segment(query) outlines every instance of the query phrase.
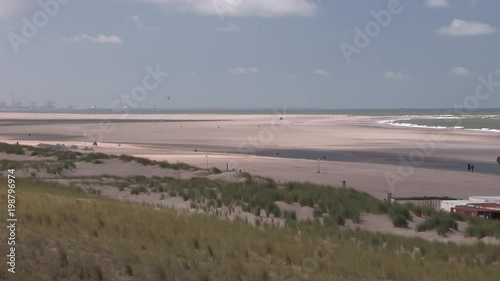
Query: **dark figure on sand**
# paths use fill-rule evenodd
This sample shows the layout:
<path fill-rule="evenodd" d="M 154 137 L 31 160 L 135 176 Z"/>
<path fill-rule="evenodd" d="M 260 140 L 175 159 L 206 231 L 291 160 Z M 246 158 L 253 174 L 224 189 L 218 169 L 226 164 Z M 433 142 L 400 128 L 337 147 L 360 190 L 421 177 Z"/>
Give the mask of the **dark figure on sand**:
<path fill-rule="evenodd" d="M 474 172 L 474 165 L 471 165 L 471 172 Z"/>
<path fill-rule="evenodd" d="M 467 169 L 470 173 L 471 169 L 471 164 L 468 164 L 467 167 Z"/>

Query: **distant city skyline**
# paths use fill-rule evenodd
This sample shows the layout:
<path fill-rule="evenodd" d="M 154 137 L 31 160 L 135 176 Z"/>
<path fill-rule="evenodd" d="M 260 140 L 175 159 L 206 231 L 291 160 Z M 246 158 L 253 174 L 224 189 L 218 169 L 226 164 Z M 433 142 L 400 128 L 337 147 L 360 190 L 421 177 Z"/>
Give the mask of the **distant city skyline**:
<path fill-rule="evenodd" d="M 48 106 L 51 101 L 56 108 L 124 107 L 141 108 L 267 108 L 276 107 L 342 109 L 365 108 L 450 108 L 479 93 L 485 99 L 478 99 L 478 108 L 500 108 L 500 35 L 499 1 L 487 0 L 452 1 L 448 0 L 311 1 L 307 0 L 201 0 L 197 1 L 149 0 L 94 0 L 82 1 L 60 0 L 0 0 L 0 95 L 0 107 L 13 106 L 13 97 L 27 107 Z"/>

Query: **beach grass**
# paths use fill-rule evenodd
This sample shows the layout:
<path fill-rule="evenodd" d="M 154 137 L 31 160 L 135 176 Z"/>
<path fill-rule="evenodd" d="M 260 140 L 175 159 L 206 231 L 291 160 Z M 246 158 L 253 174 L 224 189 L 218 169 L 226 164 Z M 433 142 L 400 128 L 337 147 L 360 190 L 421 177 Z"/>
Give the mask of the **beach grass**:
<path fill-rule="evenodd" d="M 129 178 L 125 180 L 117 178 L 115 186 L 122 190 L 128 187 L 133 195 L 150 192 L 165 193 L 181 197 L 185 200 L 192 200 L 196 208 L 206 209 L 212 206 L 218 208 L 222 206 L 231 207 L 239 206 L 245 211 L 257 214 L 262 210 L 268 215 L 284 219 L 288 224 L 292 215 L 280 211 L 275 205 L 275 201 L 282 201 L 289 204 L 296 203 L 313 208 L 314 217 L 318 219 L 322 218 L 326 225 L 344 225 L 346 220 L 351 220 L 356 223 L 360 223 L 363 213 L 380 214 L 388 214 L 395 227 L 407 227 L 412 218 L 410 212 L 419 217 L 425 217 L 425 221 L 417 226 L 418 231 L 436 230 L 441 236 L 446 236 L 450 229 L 457 229 L 457 221 L 466 221 L 470 224 L 467 229 L 466 234 L 471 237 L 482 238 L 486 236 L 500 237 L 500 230 L 499 223 L 464 217 L 456 214 L 439 212 L 430 208 L 423 208 L 410 204 L 400 205 L 378 200 L 366 193 L 352 189 L 338 188 L 307 183 L 297 183 L 291 182 L 281 186 L 269 178 L 254 177 L 247 173 L 239 173 L 244 182 L 233 183 L 221 181 L 212 181 L 205 178 L 197 178 L 190 180 L 182 180 L 171 178 L 149 178 L 142 176 Z M 0 152 L 11 154 L 20 154 L 30 150 L 32 156 L 55 157 L 51 160 L 37 161 L 24 161 L 0 160 L 0 168 L 6 169 L 12 167 L 17 169 L 29 168 L 31 177 L 38 177 L 40 171 L 44 171 L 51 175 L 60 175 L 66 170 L 74 169 L 77 162 L 90 162 L 94 164 L 101 164 L 110 159 L 118 159 L 124 162 L 135 162 L 145 166 L 156 166 L 166 169 L 195 171 L 199 168 L 183 163 L 170 163 L 166 161 L 156 161 L 146 158 L 123 155 L 118 156 L 99 153 L 82 153 L 77 151 L 57 150 L 36 147 L 15 145 L 0 143 Z M 211 169 L 211 173 L 216 174 L 222 173 L 217 169 Z M 211 193 L 215 193 L 216 198 L 207 195 Z"/>
<path fill-rule="evenodd" d="M 486 236 L 499 237 L 500 222 L 481 219 L 468 218 L 453 213 L 439 212 L 430 208 L 423 208 L 410 204 L 403 205 L 379 200 L 366 193 L 357 191 L 353 189 L 338 188 L 307 183 L 301 183 L 291 182 L 283 186 L 270 179 L 257 178 L 241 175 L 245 182 L 226 182 L 219 180 L 210 180 L 206 178 L 196 178 L 189 180 L 170 178 L 136 176 L 122 179 L 117 179 L 111 184 L 122 190 L 129 186 L 132 195 L 149 192 L 158 193 L 165 193 L 182 198 L 186 201 L 190 200 L 195 203 L 191 206 L 196 209 L 219 208 L 223 206 L 230 208 L 239 207 L 244 211 L 260 216 L 262 210 L 268 216 L 284 219 L 287 224 L 295 225 L 296 221 L 290 219 L 297 216 L 294 212 L 282 212 L 275 203 L 279 201 L 291 204 L 295 203 L 313 208 L 313 218 L 324 218 L 324 225 L 343 226 L 346 220 L 351 220 L 355 223 L 362 223 L 362 215 L 366 213 L 388 215 L 395 227 L 408 228 L 408 222 L 413 220 L 412 214 L 426 219 L 416 227 L 419 232 L 435 230 L 440 236 L 446 236 L 451 229 L 457 230 L 457 221 L 471 222 L 467 236 L 481 238 Z"/>
<path fill-rule="evenodd" d="M 36 180 L 23 179 L 17 182 L 18 212 L 18 267 L 15 275 L 7 275 L 6 271 L 1 271 L 0 279 L 17 280 L 218 280 L 248 280 L 252 281 L 273 280 L 455 280 L 497 280 L 499 273 L 500 248 L 481 244 L 470 246 L 460 246 L 453 244 L 432 243 L 422 240 L 345 229 L 338 227 L 324 227 L 312 221 L 297 224 L 298 229 L 282 228 L 267 226 L 256 228 L 242 221 L 229 222 L 205 215 L 194 215 L 158 209 L 151 206 L 135 205 L 85 193 L 80 190 Z M 5 184 L 1 186 L 0 200 L 6 200 Z M 7 232 L 1 231 L 0 236 L 3 242 Z M 0 260 L 5 265 L 5 258 L 3 254 Z"/>
<path fill-rule="evenodd" d="M 25 153 L 23 146 L 17 145 L 12 145 L 4 143 L 0 143 L 0 152 L 6 153 L 7 154 L 24 155 Z"/>

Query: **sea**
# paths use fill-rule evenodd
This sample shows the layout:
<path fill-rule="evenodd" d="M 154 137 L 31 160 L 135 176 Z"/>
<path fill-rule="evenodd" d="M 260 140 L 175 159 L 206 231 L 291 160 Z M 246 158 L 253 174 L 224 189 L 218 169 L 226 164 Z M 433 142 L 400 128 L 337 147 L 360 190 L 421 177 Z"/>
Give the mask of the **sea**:
<path fill-rule="evenodd" d="M 378 123 L 395 125 L 396 126 L 425 128 L 442 129 L 453 129 L 477 131 L 488 131 L 500 133 L 500 112 L 490 111 L 483 112 L 475 112 L 474 114 L 458 115 L 445 114 L 441 115 L 438 114 L 434 115 L 423 114 L 425 115 L 406 115 L 390 120 L 383 120 Z"/>
<path fill-rule="evenodd" d="M 193 109 L 187 108 L 183 109 L 145 108 L 128 109 L 127 114 L 135 115 L 150 114 L 239 114 L 243 115 L 262 114 L 275 114 L 334 115 L 367 116 L 390 116 L 394 118 L 387 120 L 381 120 L 380 123 L 398 126 L 443 129 L 456 129 L 489 131 L 500 132 L 500 109 L 496 108 L 483 108 L 472 111 L 465 114 L 458 114 L 456 110 L 443 108 L 427 109 L 410 109 L 406 108 L 392 109 L 343 109 L 301 108 L 276 107 L 272 108 L 197 108 Z M 90 108 L 86 109 L 52 109 L 50 110 L 38 109 L 16 110 L 0 109 L 0 112 L 52 113 L 87 114 L 121 114 L 115 112 L 109 108 Z"/>

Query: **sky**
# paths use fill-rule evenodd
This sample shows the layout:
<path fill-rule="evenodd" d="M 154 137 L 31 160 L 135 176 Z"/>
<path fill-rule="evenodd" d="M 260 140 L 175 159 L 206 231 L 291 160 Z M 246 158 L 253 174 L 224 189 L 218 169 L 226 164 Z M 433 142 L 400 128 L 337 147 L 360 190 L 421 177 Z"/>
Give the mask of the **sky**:
<path fill-rule="evenodd" d="M 12 95 L 24 102 L 32 100 L 39 104 L 52 99 L 57 107 L 64 107 L 71 103 L 81 108 L 96 106 L 104 108 L 125 106 L 141 108 L 220 108 L 291 107 L 341 109 L 360 108 L 451 108 L 474 95 L 482 77 L 499 86 L 482 87 L 493 92 L 487 98 L 479 99 L 478 107 L 500 107 L 500 16 L 500 1 L 492 0 L 213 0 L 0 0 L 0 98 L 10 104 Z"/>

